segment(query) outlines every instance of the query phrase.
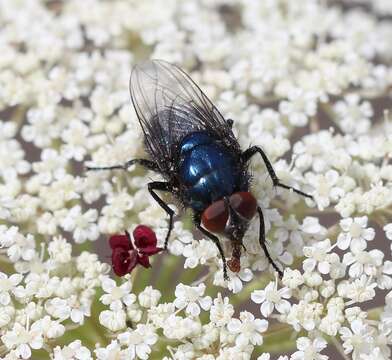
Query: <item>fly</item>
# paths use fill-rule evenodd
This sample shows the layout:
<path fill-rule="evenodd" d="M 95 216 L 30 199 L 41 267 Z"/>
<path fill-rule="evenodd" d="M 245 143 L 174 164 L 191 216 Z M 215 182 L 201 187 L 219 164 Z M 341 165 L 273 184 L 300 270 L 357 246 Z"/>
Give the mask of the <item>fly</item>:
<path fill-rule="evenodd" d="M 178 67 L 162 60 L 153 60 L 134 67 L 130 80 L 131 99 L 144 135 L 144 145 L 149 158 L 143 159 L 133 159 L 121 165 L 102 167 L 88 167 L 87 170 L 98 170 L 127 169 L 136 163 L 161 175 L 165 181 L 153 181 L 148 184 L 148 190 L 153 198 L 169 216 L 169 225 L 164 245 L 166 250 L 173 226 L 174 212 L 157 192 L 170 192 L 186 208 L 193 210 L 193 220 L 196 228 L 215 243 L 222 259 L 224 279 L 228 279 L 227 266 L 234 272 L 240 271 L 240 260 L 244 235 L 256 213 L 259 218 L 259 242 L 267 258 L 281 277 L 282 272 L 271 258 L 265 243 L 265 228 L 262 210 L 250 190 L 249 162 L 252 156 L 259 154 L 264 162 L 274 186 L 286 188 L 312 200 L 312 196 L 280 182 L 267 156 L 259 146 L 252 146 L 243 152 L 232 130 L 233 120 L 224 118 L 213 104 L 192 79 Z M 232 245 L 232 257 L 227 263 L 218 235 L 222 235 L 229 239 Z"/>

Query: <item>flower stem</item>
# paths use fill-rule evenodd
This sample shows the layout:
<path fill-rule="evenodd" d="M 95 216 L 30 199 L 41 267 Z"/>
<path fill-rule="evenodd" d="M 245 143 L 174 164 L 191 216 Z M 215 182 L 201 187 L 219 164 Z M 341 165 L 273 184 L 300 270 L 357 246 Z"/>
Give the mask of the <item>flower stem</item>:
<path fill-rule="evenodd" d="M 346 360 L 350 360 L 350 359 L 344 352 L 344 350 L 342 346 L 335 337 L 331 337 L 331 342 L 342 357 Z"/>

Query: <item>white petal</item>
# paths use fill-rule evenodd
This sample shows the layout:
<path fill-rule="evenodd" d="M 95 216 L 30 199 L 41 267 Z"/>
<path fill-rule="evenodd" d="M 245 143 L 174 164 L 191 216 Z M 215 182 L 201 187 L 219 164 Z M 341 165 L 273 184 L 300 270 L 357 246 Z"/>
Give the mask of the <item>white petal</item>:
<path fill-rule="evenodd" d="M 346 233 L 340 233 L 337 240 L 337 245 L 339 249 L 344 250 L 348 249 L 348 248 L 350 245 L 351 240 L 351 236 L 350 236 Z"/>
<path fill-rule="evenodd" d="M 340 225 L 343 230 L 347 232 L 349 231 L 351 226 L 353 222 L 353 219 L 351 218 L 345 218 L 347 219 L 343 219 L 340 221 Z"/>
<path fill-rule="evenodd" d="M 273 311 L 274 307 L 274 304 L 269 301 L 265 301 L 260 307 L 260 311 L 264 317 L 268 317 Z"/>
<path fill-rule="evenodd" d="M 309 272 L 313 271 L 317 263 L 316 260 L 312 259 L 305 259 L 303 263 L 303 267 L 304 271 Z"/>
<path fill-rule="evenodd" d="M 375 237 L 375 230 L 371 228 L 367 228 L 369 229 L 365 229 L 362 233 L 362 236 L 368 241 L 370 241 L 374 239 Z"/>
<path fill-rule="evenodd" d="M 251 300 L 256 303 L 259 304 L 265 301 L 265 291 L 263 290 L 256 290 L 251 293 Z"/>
<path fill-rule="evenodd" d="M 200 307 L 195 303 L 190 303 L 186 308 L 186 313 L 191 315 L 194 316 L 194 317 L 199 315 L 200 313 Z"/>
<path fill-rule="evenodd" d="M 240 320 L 238 319 L 231 319 L 227 326 L 228 330 L 232 333 L 239 333 L 241 328 L 241 324 L 242 324 Z"/>
<path fill-rule="evenodd" d="M 17 347 L 17 351 L 23 359 L 29 359 L 31 356 L 31 351 L 30 347 L 26 344 L 21 344 Z"/>
<path fill-rule="evenodd" d="M 278 312 L 284 314 L 284 313 L 288 313 L 290 311 L 291 305 L 287 300 L 281 300 L 279 303 L 275 304 L 275 307 Z"/>
<path fill-rule="evenodd" d="M 323 261 L 318 264 L 318 269 L 321 274 L 328 274 L 330 270 L 330 265 L 327 261 Z"/>
<path fill-rule="evenodd" d="M 199 299 L 200 306 L 201 306 L 203 310 L 206 310 L 210 309 L 212 302 L 212 300 L 210 296 L 207 296 L 201 299 Z"/>

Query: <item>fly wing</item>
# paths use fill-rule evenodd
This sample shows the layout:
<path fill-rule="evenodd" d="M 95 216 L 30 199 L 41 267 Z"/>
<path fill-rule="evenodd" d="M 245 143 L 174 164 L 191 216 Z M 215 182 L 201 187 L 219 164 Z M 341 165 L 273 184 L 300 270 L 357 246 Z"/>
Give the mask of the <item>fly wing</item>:
<path fill-rule="evenodd" d="M 131 99 L 144 133 L 146 149 L 153 159 L 158 162 L 163 173 L 168 173 L 173 166 L 175 161 L 176 150 L 181 139 L 188 134 L 195 131 L 206 131 L 213 136 L 219 139 L 233 151 L 240 151 L 239 145 L 230 127 L 214 105 L 189 76 L 177 66 L 161 60 L 151 60 L 135 67 L 132 72 L 130 82 Z"/>

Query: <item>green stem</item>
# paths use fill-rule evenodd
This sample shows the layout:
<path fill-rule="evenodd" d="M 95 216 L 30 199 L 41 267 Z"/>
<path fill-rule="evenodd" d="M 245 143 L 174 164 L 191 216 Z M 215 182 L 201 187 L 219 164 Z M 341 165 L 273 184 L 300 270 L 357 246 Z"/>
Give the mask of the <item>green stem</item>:
<path fill-rule="evenodd" d="M 279 323 L 269 327 L 271 328 L 263 335 L 264 340 L 263 344 L 260 348 L 256 348 L 255 357 L 259 355 L 264 352 L 275 354 L 280 354 L 293 351 L 296 347 L 296 338 L 291 335 L 295 332 L 294 331 L 291 326 L 285 325 Z"/>
<path fill-rule="evenodd" d="M 178 256 L 169 255 L 164 258 L 160 271 L 159 275 L 156 280 L 154 285 L 157 289 L 161 291 L 162 295 L 161 301 L 162 303 L 166 302 L 171 301 L 174 294 L 172 290 L 174 286 L 174 282 L 172 280 L 178 272 L 180 267 L 181 262 L 181 258 Z M 180 270 L 184 272 L 184 269 Z"/>
<path fill-rule="evenodd" d="M 334 346 L 335 348 L 339 353 L 345 360 L 350 360 L 348 356 L 344 353 L 344 350 L 342 346 L 335 337 L 330 337 L 331 342 Z"/>
<path fill-rule="evenodd" d="M 384 310 L 384 307 L 382 306 L 374 308 L 368 310 L 368 319 L 371 320 L 379 320 L 381 315 Z"/>

